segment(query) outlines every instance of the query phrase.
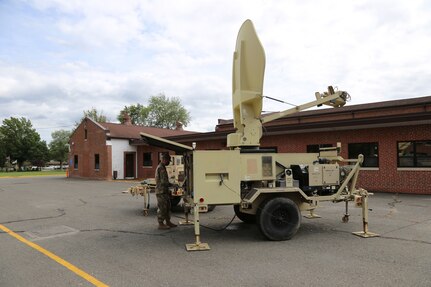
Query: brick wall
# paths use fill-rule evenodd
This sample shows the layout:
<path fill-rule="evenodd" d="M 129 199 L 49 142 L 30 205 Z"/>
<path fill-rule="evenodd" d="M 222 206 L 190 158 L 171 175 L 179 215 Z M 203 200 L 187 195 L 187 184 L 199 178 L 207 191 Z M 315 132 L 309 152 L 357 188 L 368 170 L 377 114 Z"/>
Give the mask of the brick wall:
<path fill-rule="evenodd" d="M 144 145 L 140 146 L 138 146 L 137 153 L 137 160 L 138 168 L 137 177 L 140 179 L 154 178 L 155 176 L 155 171 L 159 163 L 159 153 L 164 153 L 169 151 L 165 150 L 155 147 Z M 151 167 L 145 166 L 144 168 L 143 161 L 143 157 L 144 153 L 148 153 L 149 152 L 153 153 L 152 154 L 152 165 Z M 173 151 L 169 153 L 173 154 Z"/>
<path fill-rule="evenodd" d="M 71 150 L 69 154 L 69 177 L 82 177 L 96 179 L 111 179 L 112 160 L 111 155 L 111 147 L 106 145 L 106 137 L 105 130 L 91 120 L 84 120 L 78 127 L 73 134 L 70 140 L 70 144 Z M 99 154 L 99 170 L 95 169 L 95 154 Z M 74 169 L 74 156 L 78 154 L 78 168 Z M 85 130 L 87 130 L 87 139 L 85 139 Z"/>
<path fill-rule="evenodd" d="M 344 131 L 304 133 L 266 136 L 264 135 L 261 141 L 261 147 L 277 147 L 279 152 L 283 153 L 288 152 L 292 152 L 303 153 L 307 151 L 307 145 L 316 144 L 331 144 L 335 146 L 337 142 L 341 142 L 342 146 L 341 156 L 346 159 L 348 158 L 348 143 L 358 143 L 377 142 L 379 149 L 379 165 L 378 169 L 362 169 L 359 176 L 358 185 L 370 191 L 377 192 L 405 193 L 424 194 L 431 194 L 431 168 L 426 170 L 400 169 L 397 166 L 397 141 L 431 140 L 431 129 L 429 125 L 416 125 L 414 126 L 394 127 L 348 130 Z M 221 145 L 223 141 L 205 141 L 198 143 L 198 149 L 211 149 Z"/>

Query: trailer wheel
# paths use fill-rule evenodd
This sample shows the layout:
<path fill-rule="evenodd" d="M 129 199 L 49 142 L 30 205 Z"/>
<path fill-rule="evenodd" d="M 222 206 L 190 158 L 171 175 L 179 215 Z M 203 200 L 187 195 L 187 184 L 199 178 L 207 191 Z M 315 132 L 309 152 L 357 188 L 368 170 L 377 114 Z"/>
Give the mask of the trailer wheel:
<path fill-rule="evenodd" d="M 276 241 L 287 240 L 295 235 L 300 225 L 301 216 L 297 205 L 290 199 L 282 197 L 276 197 L 263 202 L 258 209 L 257 216 L 257 223 L 260 231 L 267 239 Z"/>
<path fill-rule="evenodd" d="M 208 212 L 210 212 L 214 210 L 216 206 L 217 205 L 208 205 Z"/>
<path fill-rule="evenodd" d="M 239 219 L 245 223 L 255 223 L 256 221 L 256 216 L 251 214 L 244 213 L 240 211 L 240 207 L 239 205 L 235 205 L 233 206 L 235 214 Z"/>

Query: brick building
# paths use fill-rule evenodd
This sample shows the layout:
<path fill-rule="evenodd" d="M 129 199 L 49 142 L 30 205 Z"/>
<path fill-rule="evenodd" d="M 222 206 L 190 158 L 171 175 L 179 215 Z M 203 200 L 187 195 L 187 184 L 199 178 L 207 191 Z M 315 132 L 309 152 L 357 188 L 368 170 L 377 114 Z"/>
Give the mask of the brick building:
<path fill-rule="evenodd" d="M 425 194 L 431 194 L 431 97 L 417 98 L 348 106 L 334 109 L 319 109 L 299 113 L 279 119 L 264 125 L 264 132 L 261 142 L 261 147 L 269 147 L 276 148 L 278 152 L 317 152 L 319 147 L 334 146 L 340 141 L 342 148 L 341 155 L 345 158 L 356 158 L 359 153 L 364 154 L 365 160 L 359 178 L 359 185 L 371 191 Z M 191 146 L 192 142 L 196 142 L 198 149 L 226 149 L 226 135 L 234 131 L 232 120 L 220 120 L 214 132 L 202 133 L 194 133 L 182 131 L 177 131 L 147 130 L 145 132 Z M 137 172 L 135 176 L 139 178 L 153 177 L 158 155 L 162 150 L 147 145 L 134 136 L 127 140 L 130 149 L 135 153 Z M 107 167 L 107 171 L 98 171 L 102 178 L 112 178 L 112 171 L 117 169 Z M 87 142 L 88 151 L 93 149 L 101 154 L 100 145 Z M 91 177 L 97 177 L 89 164 L 83 166 Z M 127 128 L 122 125 L 110 124 L 98 124 L 92 121 L 92 125 L 103 125 L 107 127 Z M 74 171 L 72 161 L 70 165 L 71 175 L 85 176 L 79 173 L 79 168 Z M 85 137 L 80 130 L 73 134 L 74 139 Z M 115 155 L 122 157 L 126 167 L 127 152 L 123 150 L 123 154 Z M 106 154 L 110 153 L 107 149 L 113 149 L 106 143 Z M 74 151 L 72 143 L 71 159 L 73 162 Z M 111 157 L 119 152 L 111 151 Z M 101 133 L 100 128 L 93 131 Z M 108 143 L 106 134 L 104 142 Z"/>
<path fill-rule="evenodd" d="M 145 132 L 159 137 L 163 137 L 196 133 L 183 130 L 181 124 L 174 130 L 150 127 L 134 126 L 127 120 L 125 124 L 107 123 L 99 123 L 90 118 L 85 118 L 75 130 L 71 136 L 69 143 L 70 147 L 69 160 L 69 177 L 76 177 L 98 179 L 130 179 L 154 177 L 154 173 L 158 163 L 159 154 L 162 150 L 155 148 L 147 147 L 145 152 L 138 152 L 137 147 L 130 144 L 130 141 L 140 138 L 140 133 Z"/>

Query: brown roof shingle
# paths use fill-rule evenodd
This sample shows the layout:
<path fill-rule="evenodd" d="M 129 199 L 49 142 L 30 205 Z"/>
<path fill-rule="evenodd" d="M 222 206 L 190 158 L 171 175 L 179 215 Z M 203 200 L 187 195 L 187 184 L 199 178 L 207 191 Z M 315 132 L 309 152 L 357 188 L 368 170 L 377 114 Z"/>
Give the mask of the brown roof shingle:
<path fill-rule="evenodd" d="M 188 131 L 182 130 L 172 130 L 163 128 L 149 127 L 145 126 L 127 125 L 120 124 L 114 123 L 98 123 L 103 127 L 108 130 L 107 135 L 112 138 L 133 139 L 141 139 L 140 133 L 142 132 L 146 133 L 160 137 L 164 137 L 175 136 L 190 134 L 196 134 L 197 132 Z"/>

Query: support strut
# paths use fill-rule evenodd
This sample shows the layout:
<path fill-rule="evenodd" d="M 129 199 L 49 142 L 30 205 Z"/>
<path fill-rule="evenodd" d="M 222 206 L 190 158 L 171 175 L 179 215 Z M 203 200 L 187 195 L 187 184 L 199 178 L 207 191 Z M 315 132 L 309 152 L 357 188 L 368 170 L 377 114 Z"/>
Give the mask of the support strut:
<path fill-rule="evenodd" d="M 361 197 L 362 201 L 362 206 L 363 226 L 363 231 L 353 232 L 353 234 L 364 238 L 366 238 L 377 237 L 381 235 L 375 233 L 369 232 L 368 227 L 368 193 L 366 190 L 362 189 L 360 192 Z"/>
<path fill-rule="evenodd" d="M 200 232 L 199 213 L 199 208 L 198 204 L 194 204 L 194 219 L 195 239 L 195 243 L 190 244 L 186 244 L 186 250 L 189 251 L 201 251 L 210 250 L 209 244 L 200 242 Z"/>

